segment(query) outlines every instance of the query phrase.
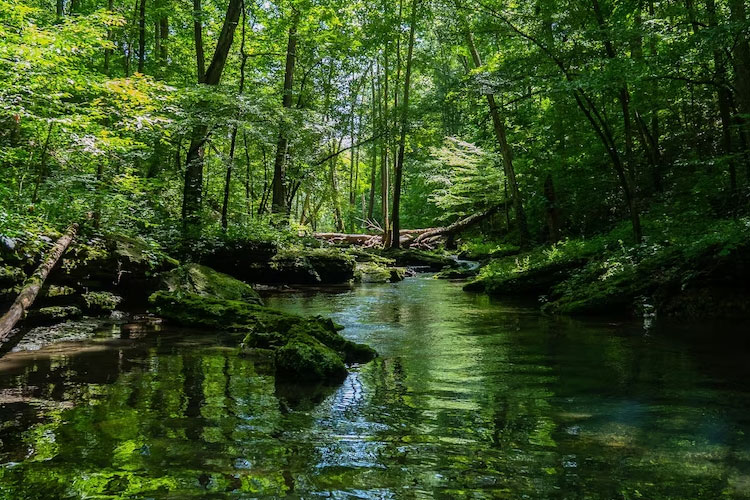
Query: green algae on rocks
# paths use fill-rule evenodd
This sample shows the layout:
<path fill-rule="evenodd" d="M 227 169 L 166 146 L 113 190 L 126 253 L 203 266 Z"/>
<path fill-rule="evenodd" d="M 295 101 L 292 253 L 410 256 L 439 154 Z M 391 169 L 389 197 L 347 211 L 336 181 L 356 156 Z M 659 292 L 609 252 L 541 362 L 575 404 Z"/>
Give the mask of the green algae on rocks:
<path fill-rule="evenodd" d="M 339 335 L 340 327 L 330 320 L 320 317 L 308 318 L 271 309 L 253 303 L 198 295 L 190 292 L 174 291 L 158 291 L 148 298 L 156 313 L 176 323 L 189 326 L 204 326 L 222 330 L 243 332 L 242 349 L 248 353 L 259 349 L 272 351 L 275 364 L 276 375 L 282 378 L 295 378 L 302 381 L 340 381 L 347 375 L 346 364 L 366 362 L 376 357 L 377 353 L 368 346 L 352 342 Z"/>

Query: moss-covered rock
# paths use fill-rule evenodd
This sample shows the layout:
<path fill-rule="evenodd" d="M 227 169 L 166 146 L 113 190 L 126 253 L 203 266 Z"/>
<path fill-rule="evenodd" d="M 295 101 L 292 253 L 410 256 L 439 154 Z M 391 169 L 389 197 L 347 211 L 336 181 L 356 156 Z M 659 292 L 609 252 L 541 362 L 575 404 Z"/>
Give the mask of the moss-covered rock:
<path fill-rule="evenodd" d="M 93 291 L 85 293 L 81 296 L 84 309 L 88 314 L 96 314 L 109 313 L 115 310 L 122 301 L 123 298 L 110 292 L 99 292 Z"/>
<path fill-rule="evenodd" d="M 189 326 L 206 326 L 218 329 L 245 332 L 243 348 L 247 350 L 260 349 L 269 350 L 274 353 L 277 375 L 284 377 L 294 376 L 304 380 L 338 380 L 346 374 L 345 363 L 365 362 L 372 359 L 378 354 L 367 346 L 349 341 L 337 332 L 342 328 L 329 319 L 319 317 L 307 318 L 275 310 L 247 302 L 206 297 L 187 292 L 176 292 L 160 291 L 151 295 L 150 300 L 156 313 L 177 323 Z"/>
<path fill-rule="evenodd" d="M 307 336 L 299 336 L 291 339 L 275 352 L 275 363 L 277 375 L 286 378 L 299 377 L 300 381 L 311 381 L 328 380 L 332 381 L 341 380 L 346 377 L 347 373 L 346 367 L 340 354 L 326 346 L 315 338 Z"/>
<path fill-rule="evenodd" d="M 303 248 L 301 249 L 289 249 L 281 251 L 272 258 L 270 264 L 270 270 L 275 272 L 269 273 L 271 277 L 271 282 L 282 283 L 315 284 L 334 284 L 347 282 L 354 277 L 355 263 L 355 258 L 348 253 L 336 248 Z"/>
<path fill-rule="evenodd" d="M 450 265 L 453 261 L 449 256 L 440 252 L 435 252 L 408 248 L 398 249 L 389 249 L 380 250 L 382 256 L 393 259 L 398 266 L 424 267 L 433 270 L 439 270 L 446 266 Z"/>
<path fill-rule="evenodd" d="M 236 300 L 262 305 L 262 300 L 256 291 L 248 284 L 233 277 L 202 265 L 189 263 L 163 274 L 161 278 L 162 286 L 170 292 L 182 291 L 204 296 L 214 297 L 219 299 Z"/>
<path fill-rule="evenodd" d="M 24 282 L 26 278 L 26 275 L 22 269 L 18 267 L 0 264 L 0 288 L 11 288 Z"/>
<path fill-rule="evenodd" d="M 101 290 L 122 289 L 124 295 L 130 296 L 154 290 L 158 287 L 157 275 L 176 267 L 179 263 L 157 247 L 140 238 L 135 238 L 120 234 L 111 234 L 101 238 L 95 238 L 85 241 L 78 241 L 68 249 L 62 260 L 62 275 L 56 276 L 55 281 L 59 284 L 82 288 Z"/>
<path fill-rule="evenodd" d="M 64 322 L 65 321 L 79 318 L 83 315 L 81 309 L 76 306 L 52 306 L 32 310 L 28 312 L 25 321 L 25 325 L 47 325 Z"/>
<path fill-rule="evenodd" d="M 462 279 L 466 279 L 474 277 L 478 274 L 478 269 L 472 269 L 460 267 L 452 268 L 446 269 L 436 274 L 434 278 L 441 279 L 458 280 Z"/>
<path fill-rule="evenodd" d="M 356 264 L 354 281 L 364 283 L 382 283 L 402 281 L 405 277 L 406 273 L 406 269 L 402 267 L 393 267 L 373 261 L 367 262 L 359 262 Z"/>

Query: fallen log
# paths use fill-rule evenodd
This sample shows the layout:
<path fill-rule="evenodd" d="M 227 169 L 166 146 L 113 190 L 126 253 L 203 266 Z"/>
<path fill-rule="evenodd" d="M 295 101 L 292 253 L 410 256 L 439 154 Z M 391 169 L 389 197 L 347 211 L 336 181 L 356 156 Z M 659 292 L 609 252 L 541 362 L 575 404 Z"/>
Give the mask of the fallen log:
<path fill-rule="evenodd" d="M 343 243 L 351 245 L 374 246 L 378 244 L 382 244 L 382 234 L 354 234 L 330 232 L 319 232 L 313 234 L 314 237 L 332 243 Z M 400 231 L 400 240 L 402 243 L 411 241 L 417 236 L 435 228 L 426 228 L 422 229 L 409 229 Z"/>
<path fill-rule="evenodd" d="M 456 234 L 476 224 L 500 211 L 503 206 L 496 206 L 481 212 L 468 216 L 453 223 L 448 226 L 416 229 L 406 229 L 400 231 L 400 243 L 403 248 L 414 246 L 429 249 L 433 249 L 442 237 L 448 237 Z M 383 244 L 382 234 L 354 234 L 330 232 L 320 232 L 312 234 L 315 238 L 334 243 L 365 246 L 370 247 Z"/>
<path fill-rule="evenodd" d="M 4 343 L 10 338 L 12 330 L 15 326 L 23 317 L 25 313 L 33 304 L 47 277 L 58 261 L 75 237 L 79 226 L 74 222 L 57 241 L 43 261 L 32 276 L 27 281 L 16 299 L 6 314 L 0 318 L 0 344 Z"/>
<path fill-rule="evenodd" d="M 500 211 L 503 206 L 496 206 L 482 212 L 476 213 L 452 223 L 448 226 L 431 229 L 420 234 L 416 237 L 412 243 L 414 245 L 427 244 L 435 241 L 434 238 L 440 236 L 449 236 L 454 235 L 476 224 Z"/>

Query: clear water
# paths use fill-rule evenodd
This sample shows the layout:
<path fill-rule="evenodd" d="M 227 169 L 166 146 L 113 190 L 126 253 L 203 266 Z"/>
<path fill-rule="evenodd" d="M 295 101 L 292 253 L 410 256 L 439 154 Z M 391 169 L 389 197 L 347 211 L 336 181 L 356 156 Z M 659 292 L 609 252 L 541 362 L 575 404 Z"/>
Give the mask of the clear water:
<path fill-rule="evenodd" d="M 237 355 L 236 339 L 215 332 L 110 330 L 86 342 L 57 343 L 37 351 L 12 353 L 0 360 L 0 498 L 254 498 L 258 497 L 407 498 L 545 498 L 625 499 L 750 498 L 750 373 L 746 324 L 656 324 L 647 331 L 633 322 L 584 321 L 546 317 L 530 308 L 462 292 L 458 284 L 421 277 L 390 285 L 365 285 L 343 293 L 287 294 L 269 298 L 269 305 L 290 311 L 333 316 L 349 338 L 374 345 L 382 357 L 355 370 L 342 385 L 332 388 L 276 384 L 263 368 Z"/>

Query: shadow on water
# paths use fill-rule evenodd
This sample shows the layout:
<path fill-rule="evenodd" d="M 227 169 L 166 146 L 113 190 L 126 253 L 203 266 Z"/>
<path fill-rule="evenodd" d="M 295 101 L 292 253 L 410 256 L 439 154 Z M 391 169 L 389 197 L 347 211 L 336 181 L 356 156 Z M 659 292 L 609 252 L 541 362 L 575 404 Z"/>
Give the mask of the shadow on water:
<path fill-rule="evenodd" d="M 276 382 L 260 362 L 237 355 L 236 340 L 210 332 L 186 332 L 168 328 L 128 341 L 110 330 L 84 342 L 54 344 L 36 351 L 12 353 L 0 361 L 0 498 L 248 498 L 273 496 L 391 498 L 730 498 L 750 497 L 750 402 L 745 324 L 656 324 L 647 331 L 634 322 L 545 317 L 529 307 L 462 292 L 459 284 L 417 277 L 397 284 L 360 286 L 333 294 L 292 292 L 268 296 L 269 305 L 298 313 L 328 315 L 345 326 L 346 337 L 373 345 L 382 357 L 353 371 L 340 387 L 324 387 Z"/>

